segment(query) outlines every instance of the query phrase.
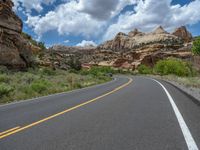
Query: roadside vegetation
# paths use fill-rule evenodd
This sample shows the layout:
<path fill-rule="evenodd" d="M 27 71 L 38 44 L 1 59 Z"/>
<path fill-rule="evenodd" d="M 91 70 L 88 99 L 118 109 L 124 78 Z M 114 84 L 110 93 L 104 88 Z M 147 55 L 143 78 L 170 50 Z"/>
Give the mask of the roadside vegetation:
<path fill-rule="evenodd" d="M 138 70 L 139 74 L 151 75 L 158 78 L 165 79 L 177 82 L 183 84 L 187 86 L 198 87 L 199 89 L 200 85 L 200 76 L 198 71 L 189 63 L 185 61 L 175 58 L 169 58 L 167 59 L 158 61 L 155 65 L 154 67 L 150 67 L 143 65 L 139 66 Z"/>
<path fill-rule="evenodd" d="M 160 76 L 169 75 L 175 75 L 181 77 L 193 77 L 198 75 L 197 69 L 196 71 L 191 64 L 185 61 L 175 58 L 169 58 L 167 59 L 158 61 L 155 65 L 154 67 L 151 67 L 143 65 L 139 66 L 138 70 L 139 74 L 145 74 L 162 75 Z"/>
<path fill-rule="evenodd" d="M 5 68 L 1 68 L 0 71 L 0 103 L 6 103 L 19 100 L 23 100 L 51 94 L 69 91 L 75 89 L 81 88 L 89 86 L 106 82 L 111 80 L 111 76 L 109 76 L 105 74 L 111 70 L 109 69 L 103 68 L 97 69 L 99 68 L 94 68 L 90 70 L 82 70 L 74 72 L 73 70 L 69 71 L 57 70 L 53 70 L 49 68 L 44 68 L 30 69 L 26 72 L 15 72 L 9 71 Z"/>
<path fill-rule="evenodd" d="M 197 37 L 193 43 L 193 45 L 192 50 L 195 55 L 200 55 L 200 37 Z"/>

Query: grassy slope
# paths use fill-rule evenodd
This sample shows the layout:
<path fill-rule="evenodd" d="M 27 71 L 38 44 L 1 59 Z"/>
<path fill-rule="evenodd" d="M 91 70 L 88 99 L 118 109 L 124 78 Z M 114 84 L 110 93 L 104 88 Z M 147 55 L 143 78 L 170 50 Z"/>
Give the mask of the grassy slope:
<path fill-rule="evenodd" d="M 93 85 L 102 83 L 111 80 L 111 78 L 105 76 L 83 75 L 82 75 L 78 73 L 71 73 L 61 70 L 57 70 L 55 71 L 47 69 L 41 68 L 42 69 L 30 70 L 27 72 L 6 72 L 0 73 L 0 104 L 19 100 L 32 98 L 51 94 L 68 91 Z"/>

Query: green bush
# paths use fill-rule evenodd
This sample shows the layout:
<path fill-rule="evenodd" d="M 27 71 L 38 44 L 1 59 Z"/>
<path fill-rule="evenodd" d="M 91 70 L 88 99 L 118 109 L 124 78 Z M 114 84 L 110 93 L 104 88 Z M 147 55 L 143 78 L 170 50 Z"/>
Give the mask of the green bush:
<path fill-rule="evenodd" d="M 13 88 L 3 83 L 4 84 L 0 84 L 0 98 L 2 98 L 4 96 L 8 96 L 13 90 Z"/>
<path fill-rule="evenodd" d="M 56 75 L 56 71 L 52 70 L 54 69 L 48 68 L 41 68 L 40 70 L 42 75 L 52 76 Z"/>
<path fill-rule="evenodd" d="M 95 76 L 103 76 L 109 73 L 113 73 L 113 74 L 117 71 L 115 71 L 110 67 L 92 67 L 91 69 L 86 72 L 89 74 Z M 86 73 L 85 71 L 84 73 Z"/>
<path fill-rule="evenodd" d="M 145 65 L 140 65 L 138 68 L 138 72 L 141 74 L 152 74 L 152 68 L 149 67 Z"/>
<path fill-rule="evenodd" d="M 193 75 L 192 66 L 188 63 L 178 59 L 172 58 L 168 58 L 170 59 L 162 60 L 158 61 L 154 67 L 155 72 L 161 75 L 166 75 L 173 74 L 179 76 L 188 76 Z"/>
<path fill-rule="evenodd" d="M 66 63 L 71 67 L 69 68 L 76 71 L 80 71 L 82 67 L 81 63 L 78 58 L 72 57 L 71 57 L 69 61 Z"/>
<path fill-rule="evenodd" d="M 193 43 L 193 45 L 192 50 L 195 55 L 200 55 L 200 37 L 196 38 L 196 39 Z"/>
<path fill-rule="evenodd" d="M 34 82 L 31 84 L 31 86 L 32 90 L 36 92 L 41 94 L 41 93 L 46 91 L 51 85 L 48 81 L 44 80 L 39 80 Z"/>
<path fill-rule="evenodd" d="M 0 74 L 0 82 L 8 83 L 10 79 L 8 76 L 9 75 L 4 74 Z"/>
<path fill-rule="evenodd" d="M 7 67 L 5 66 L 0 66 L 0 73 L 9 73 L 9 71 Z"/>

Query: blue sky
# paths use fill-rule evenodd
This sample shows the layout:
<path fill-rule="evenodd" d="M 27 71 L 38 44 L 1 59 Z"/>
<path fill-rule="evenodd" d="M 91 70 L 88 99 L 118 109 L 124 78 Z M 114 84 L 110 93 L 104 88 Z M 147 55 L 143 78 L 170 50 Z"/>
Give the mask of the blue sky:
<path fill-rule="evenodd" d="M 14 9 L 23 21 L 24 25 L 23 31 L 33 36 L 34 38 L 43 42 L 48 46 L 51 46 L 55 44 L 74 45 L 84 46 L 88 44 L 98 44 L 106 40 L 113 38 L 119 31 L 127 33 L 135 28 L 137 28 L 145 32 L 149 32 L 161 24 L 167 31 L 171 32 L 177 27 L 185 25 L 194 36 L 200 35 L 200 16 L 198 10 L 200 10 L 200 0 L 164 0 L 160 1 L 156 0 L 27 0 L 13 0 L 15 4 L 15 8 Z"/>

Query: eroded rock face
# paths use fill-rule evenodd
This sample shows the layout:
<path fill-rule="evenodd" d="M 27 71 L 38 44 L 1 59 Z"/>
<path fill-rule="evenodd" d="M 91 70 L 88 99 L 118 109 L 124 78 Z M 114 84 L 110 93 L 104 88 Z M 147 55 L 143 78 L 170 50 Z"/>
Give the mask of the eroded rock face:
<path fill-rule="evenodd" d="M 22 35 L 21 36 L 22 28 L 22 22 L 18 16 L 12 11 L 13 4 L 11 0 L 0 0 L 0 65 L 2 65 L 6 66 L 11 69 L 17 69 L 22 70 L 20 69 L 25 69 L 31 65 L 32 63 L 32 54 L 30 49 L 30 45 L 28 41 L 24 39 Z"/>
<path fill-rule="evenodd" d="M 193 38 L 191 33 L 187 30 L 185 26 L 183 26 L 178 28 L 172 33 L 172 34 L 179 37 L 183 39 L 185 43 L 191 42 Z"/>
<path fill-rule="evenodd" d="M 136 29 L 133 31 L 132 31 L 127 35 L 124 33 L 118 33 L 114 39 L 106 42 L 100 45 L 98 48 L 99 49 L 111 50 L 116 51 L 125 51 L 132 50 L 144 47 L 148 47 L 148 45 L 162 45 L 163 47 L 176 49 L 182 47 L 183 45 L 183 40 L 179 37 L 168 33 L 160 26 L 152 32 L 147 34 L 140 32 Z"/>
<path fill-rule="evenodd" d="M 117 34 L 115 38 L 102 44 L 98 48 L 99 50 L 112 51 L 114 54 L 106 56 L 110 58 L 106 60 L 112 62 L 114 68 L 115 67 L 125 69 L 136 69 L 139 65 L 144 64 L 150 66 L 154 66 L 158 60 L 170 57 L 174 57 L 184 59 L 190 59 L 192 55 L 190 43 L 192 39 L 192 35 L 189 33 L 185 27 L 178 28 L 175 32 L 171 34 L 166 31 L 160 26 L 153 31 L 149 33 L 142 33 L 136 29 L 128 33 L 128 35 L 121 33 Z M 115 56 L 116 57 L 112 57 L 112 55 Z"/>
<path fill-rule="evenodd" d="M 139 65 L 144 64 L 150 66 L 154 66 L 158 60 L 170 57 L 174 57 L 184 59 L 189 59 L 191 56 L 191 44 L 185 44 L 182 38 L 178 36 L 171 34 L 167 32 L 160 26 L 153 31 L 149 33 L 142 33 L 136 29 L 132 31 L 127 34 L 121 32 L 117 34 L 113 40 L 107 41 L 96 48 L 86 48 L 74 47 L 58 46 L 54 46 L 49 50 L 56 53 L 57 58 L 56 59 L 56 64 L 61 65 L 63 61 L 61 60 L 67 60 L 70 55 L 74 55 L 76 58 L 80 58 L 80 61 L 87 66 L 89 65 L 109 66 L 117 68 L 135 70 Z"/>

